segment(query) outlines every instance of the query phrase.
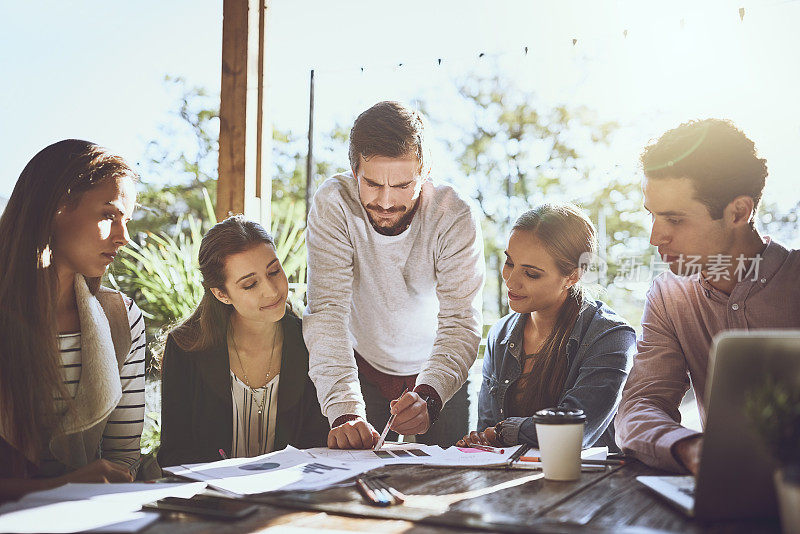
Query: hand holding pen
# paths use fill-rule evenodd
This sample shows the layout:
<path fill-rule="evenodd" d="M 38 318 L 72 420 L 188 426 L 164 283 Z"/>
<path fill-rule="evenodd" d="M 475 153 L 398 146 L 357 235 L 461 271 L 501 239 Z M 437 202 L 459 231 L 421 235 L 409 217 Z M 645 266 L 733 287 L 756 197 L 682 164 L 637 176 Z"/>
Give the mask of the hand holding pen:
<path fill-rule="evenodd" d="M 375 451 L 379 450 L 383 445 L 388 432 L 392 425 L 396 417 L 396 414 L 392 413 L 389 418 L 378 440 L 373 449 Z M 408 388 L 405 388 L 400 398 L 408 391 Z M 398 401 L 396 400 L 390 402 L 390 407 Z"/>
<path fill-rule="evenodd" d="M 417 393 L 412 391 L 405 391 L 399 398 L 390 402 L 390 409 L 393 419 L 390 426 L 393 431 L 403 435 L 409 435 L 422 434 L 428 431 L 430 424 L 430 419 L 427 402 Z"/>

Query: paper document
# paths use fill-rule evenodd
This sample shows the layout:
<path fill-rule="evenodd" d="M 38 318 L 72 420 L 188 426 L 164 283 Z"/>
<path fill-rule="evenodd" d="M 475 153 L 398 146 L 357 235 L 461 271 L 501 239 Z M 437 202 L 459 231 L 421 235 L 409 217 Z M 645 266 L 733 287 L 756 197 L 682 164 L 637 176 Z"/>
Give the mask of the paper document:
<path fill-rule="evenodd" d="M 400 464 L 413 464 L 439 466 L 466 467 L 474 467 L 504 464 L 519 446 L 500 448 L 495 453 L 467 447 L 451 447 L 444 449 L 438 446 L 433 446 L 417 444 L 388 444 L 377 451 L 371 450 L 352 450 L 321 448 L 309 449 L 305 451 L 317 459 L 330 459 L 340 461 L 351 467 L 366 470 L 385 465 Z"/>
<path fill-rule="evenodd" d="M 493 467 L 504 466 L 520 446 L 504 447 L 501 452 L 492 452 L 466 447 L 450 447 L 444 450 L 440 447 L 417 444 L 388 444 L 377 451 L 367 450 L 317 448 L 299 450 L 290 446 L 283 450 L 251 458 L 236 458 L 201 464 L 191 464 L 164 468 L 165 473 L 205 482 L 212 488 L 240 495 L 250 495 L 275 491 L 302 490 L 317 490 L 359 475 L 376 468 L 388 465 L 407 464 L 453 467 Z M 604 459 L 607 453 L 607 447 L 588 449 L 582 452 L 583 458 Z M 542 465 L 536 461 L 526 468 L 538 468 Z M 538 451 L 533 450 L 528 454 L 538 457 Z"/>
<path fill-rule="evenodd" d="M 360 474 L 364 471 L 363 466 L 352 466 L 334 459 L 316 458 L 308 453 L 289 446 L 283 450 L 251 458 L 233 458 L 209 463 L 184 465 L 165 468 L 164 471 L 171 474 L 205 482 L 211 487 L 241 495 L 249 495 L 274 491 L 291 490 L 316 490 Z"/>
<path fill-rule="evenodd" d="M 468 447 L 451 447 L 445 450 L 449 455 L 436 465 L 459 467 L 492 467 L 506 465 L 511 456 L 515 453 L 520 446 L 516 445 L 514 446 L 497 448 L 503 452 L 493 452 L 485 451 Z"/>
<path fill-rule="evenodd" d="M 312 448 L 304 451 L 316 459 L 329 459 L 339 461 L 351 466 L 359 465 L 365 468 L 370 469 L 389 464 L 428 464 L 435 463 L 440 459 L 447 455 L 443 449 L 437 446 L 410 444 L 390 444 L 386 443 L 380 450 L 332 449 L 326 447 Z"/>
<path fill-rule="evenodd" d="M 172 483 L 154 484 L 150 483 L 98 484 L 70 483 L 54 489 L 31 493 L 16 502 L 6 504 L 0 507 L 0 532 L 17 533 L 66 533 L 98 531 L 116 533 L 128 533 L 140 530 L 158 519 L 159 513 L 140 511 L 141 505 L 169 496 L 190 497 L 205 489 L 206 483 Z"/>

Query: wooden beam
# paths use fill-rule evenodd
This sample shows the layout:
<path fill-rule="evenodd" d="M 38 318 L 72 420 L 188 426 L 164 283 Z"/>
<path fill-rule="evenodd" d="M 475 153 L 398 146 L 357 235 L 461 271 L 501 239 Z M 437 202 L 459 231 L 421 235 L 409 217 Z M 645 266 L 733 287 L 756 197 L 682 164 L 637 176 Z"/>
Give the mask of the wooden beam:
<path fill-rule="evenodd" d="M 223 0 L 222 78 L 221 85 L 219 152 L 219 167 L 216 214 L 219 221 L 231 214 L 243 213 L 246 217 L 270 228 L 271 183 L 270 179 L 272 126 L 266 115 L 265 44 L 267 16 L 269 0 Z"/>

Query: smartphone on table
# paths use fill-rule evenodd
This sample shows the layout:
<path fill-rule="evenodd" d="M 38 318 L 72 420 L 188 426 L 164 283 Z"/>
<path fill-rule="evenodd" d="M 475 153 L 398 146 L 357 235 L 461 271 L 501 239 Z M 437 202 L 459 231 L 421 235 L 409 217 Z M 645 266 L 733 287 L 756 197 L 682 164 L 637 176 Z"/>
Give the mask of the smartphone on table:
<path fill-rule="evenodd" d="M 168 497 L 159 500 L 153 503 L 149 503 L 142 506 L 142 510 L 148 511 L 177 512 L 199 515 L 219 519 L 239 519 L 250 515 L 256 511 L 258 507 L 254 504 L 233 499 L 208 495 L 196 495 L 190 498 Z"/>

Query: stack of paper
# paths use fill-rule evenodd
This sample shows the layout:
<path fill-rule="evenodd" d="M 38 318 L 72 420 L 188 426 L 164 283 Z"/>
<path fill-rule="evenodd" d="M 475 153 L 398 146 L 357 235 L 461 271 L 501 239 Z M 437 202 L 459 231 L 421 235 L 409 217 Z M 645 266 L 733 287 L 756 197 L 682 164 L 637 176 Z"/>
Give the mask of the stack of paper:
<path fill-rule="evenodd" d="M 251 458 L 235 458 L 202 464 L 190 464 L 164 468 L 166 473 L 206 482 L 212 488 L 241 495 L 249 495 L 273 491 L 290 490 L 316 490 L 358 475 L 365 471 L 361 464 L 351 465 L 332 459 L 319 459 L 305 452 L 290 446 L 283 450 Z"/>
<path fill-rule="evenodd" d="M 16 502 L 6 504 L 0 507 L 0 532 L 15 533 L 70 533 L 96 530 L 104 532 L 125 533 L 136 532 L 158 519 L 158 513 L 140 511 L 142 504 L 170 496 L 189 498 L 205 489 L 206 483 L 164 483 L 92 484 L 70 483 L 51 490 L 31 493 Z"/>
<path fill-rule="evenodd" d="M 353 467 L 358 466 L 366 470 L 385 465 L 400 464 L 437 464 L 452 456 L 446 450 L 439 447 L 419 444 L 393 444 L 384 444 L 381 449 L 377 451 L 370 449 L 363 450 L 319 448 L 306 449 L 305 452 L 318 459 L 339 461 Z"/>
<path fill-rule="evenodd" d="M 388 465 L 405 464 L 472 468 L 505 466 L 519 446 L 505 448 L 492 452 L 466 447 L 452 447 L 445 449 L 435 446 L 411 444 L 388 444 L 379 451 L 318 448 L 299 450 L 292 447 L 253 458 L 236 458 L 201 464 L 193 464 L 170 467 L 163 470 L 167 473 L 205 482 L 212 488 L 240 495 L 249 495 L 274 491 L 297 490 L 317 490 L 359 475 L 372 469 Z M 588 449 L 582 452 L 582 458 L 606 459 L 607 447 Z M 541 469 L 541 462 L 517 462 L 513 467 Z M 530 450 L 529 455 L 538 457 L 538 451 Z"/>
<path fill-rule="evenodd" d="M 354 469 L 358 468 L 364 471 L 385 465 L 400 464 L 414 464 L 453 467 L 491 467 L 506 466 L 510 458 L 520 446 L 495 448 L 493 452 L 469 447 L 451 447 L 444 449 L 437 446 L 406 444 L 390 444 L 378 451 L 368 450 L 350 450 L 319 448 L 308 449 L 304 451 L 315 458 L 342 462 Z M 605 459 L 608 451 L 607 447 L 596 447 L 581 451 L 582 459 Z M 523 462 L 514 464 L 515 467 L 522 464 L 524 468 L 541 468 L 541 462 Z M 524 456 L 529 457 L 539 457 L 539 450 L 532 449 Z"/>

